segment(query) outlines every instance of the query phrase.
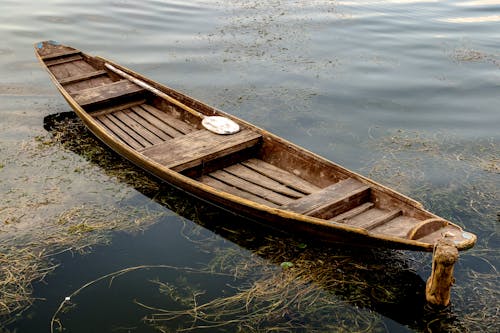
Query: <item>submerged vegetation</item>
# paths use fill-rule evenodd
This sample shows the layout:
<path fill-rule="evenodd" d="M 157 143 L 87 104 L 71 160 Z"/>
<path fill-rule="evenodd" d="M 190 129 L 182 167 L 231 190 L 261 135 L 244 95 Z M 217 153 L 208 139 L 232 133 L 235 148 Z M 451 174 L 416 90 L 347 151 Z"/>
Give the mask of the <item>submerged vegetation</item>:
<path fill-rule="evenodd" d="M 180 233 L 201 251 L 212 253 L 212 260 L 203 268 L 176 267 L 164 265 L 156 269 L 176 270 L 181 276 L 175 281 L 156 279 L 143 283 L 155 284 L 166 302 L 164 306 L 136 300 L 137 305 L 148 311 L 145 321 L 161 332 L 183 331 L 308 332 L 333 331 L 384 332 L 389 331 L 384 316 L 417 331 L 471 332 L 497 326 L 499 277 L 496 266 L 499 261 L 497 236 L 498 192 L 498 179 L 490 176 L 499 174 L 498 147 L 494 141 L 462 143 L 447 135 L 431 137 L 421 133 L 399 131 L 389 134 L 373 134 L 370 144 L 375 152 L 364 173 L 420 200 L 431 210 L 466 226 L 470 230 L 489 237 L 480 237 L 476 247 L 462 254 L 456 270 L 459 281 L 452 291 L 453 305 L 441 311 L 425 306 L 423 276 L 428 274 L 431 255 L 394 251 L 386 251 L 315 245 L 305 240 L 295 240 L 270 232 L 225 223 L 205 205 L 193 204 L 191 199 L 154 180 L 104 148 L 84 128 L 79 119 L 54 117 L 46 120 L 50 135 L 38 137 L 26 144 L 23 154 L 54 158 L 54 154 L 67 160 L 71 172 L 84 176 L 97 165 L 107 175 L 102 177 L 103 187 L 111 190 L 113 202 L 65 202 L 57 215 L 46 217 L 52 221 L 27 233 L 11 232 L 8 228 L 23 225 L 25 217 L 10 207 L 23 195 L 13 190 L 1 210 L 4 234 L 0 234 L 0 314 L 4 325 L 33 303 L 32 282 L 43 279 L 58 266 L 52 259 L 55 254 L 64 251 L 84 252 L 94 245 L 109 241 L 110 232 L 116 230 L 135 231 L 146 227 L 168 212 L 153 205 L 157 202 L 195 223 L 186 222 Z M 39 209 L 60 202 L 62 192 L 75 190 L 55 186 L 67 185 L 63 177 L 43 199 L 39 199 L 30 209 Z M 97 281 L 120 278 L 124 280 L 129 272 L 152 267 L 133 267 L 98 278 L 76 290 L 72 297 L 82 294 Z M 64 317 L 80 309 L 64 302 L 53 318 L 54 330 L 64 328 Z M 192 277 L 202 275 L 206 281 L 222 276 L 227 278 L 224 289 L 215 292 Z M 137 191 L 153 199 L 152 204 L 139 209 L 131 200 Z M 71 153 L 60 153 L 61 149 L 75 153 L 91 163 L 88 170 L 71 161 Z M 241 246 L 222 244 L 202 231 L 202 226 Z M 439 178 L 440 188 L 436 187 L 435 177 Z"/>

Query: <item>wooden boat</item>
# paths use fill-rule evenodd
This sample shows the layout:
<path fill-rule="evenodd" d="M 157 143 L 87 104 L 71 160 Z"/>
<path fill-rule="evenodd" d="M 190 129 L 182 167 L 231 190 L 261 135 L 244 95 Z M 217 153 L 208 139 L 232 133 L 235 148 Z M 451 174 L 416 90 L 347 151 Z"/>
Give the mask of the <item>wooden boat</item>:
<path fill-rule="evenodd" d="M 90 56 L 76 49 L 49 40 L 35 45 L 36 55 L 47 70 L 59 91 L 86 125 L 99 139 L 118 153 L 152 174 L 200 198 L 269 226 L 288 232 L 314 236 L 326 240 L 349 242 L 354 244 L 426 251 L 432 251 L 438 240 L 445 238 L 459 250 L 471 248 L 476 243 L 476 236 L 456 225 L 425 210 L 421 204 L 376 182 L 351 171 L 255 126 L 207 105 L 173 89 L 153 81 L 133 71 L 103 58 Z M 202 126 L 202 120 L 210 116 L 219 116 L 233 120 L 241 127 L 238 133 L 223 135 L 213 133 Z"/>

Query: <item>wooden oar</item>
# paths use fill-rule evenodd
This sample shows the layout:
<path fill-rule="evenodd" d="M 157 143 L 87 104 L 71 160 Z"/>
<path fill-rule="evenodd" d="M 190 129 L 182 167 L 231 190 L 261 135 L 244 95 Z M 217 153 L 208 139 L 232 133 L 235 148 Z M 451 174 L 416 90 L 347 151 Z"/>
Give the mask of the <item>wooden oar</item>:
<path fill-rule="evenodd" d="M 145 82 L 134 77 L 128 74 L 108 63 L 105 63 L 105 67 L 117 74 L 136 84 L 173 104 L 199 118 L 202 119 L 202 125 L 208 130 L 217 134 L 232 134 L 237 133 L 240 129 L 239 125 L 235 122 L 225 117 L 217 116 L 206 116 L 184 104 L 174 98 L 150 85 Z"/>

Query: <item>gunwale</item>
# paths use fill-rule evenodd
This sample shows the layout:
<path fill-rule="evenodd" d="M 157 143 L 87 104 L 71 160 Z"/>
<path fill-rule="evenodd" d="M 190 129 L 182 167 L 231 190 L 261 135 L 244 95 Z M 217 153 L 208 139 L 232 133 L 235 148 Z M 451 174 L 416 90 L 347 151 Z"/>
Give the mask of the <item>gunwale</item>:
<path fill-rule="evenodd" d="M 116 152 L 157 177 L 199 198 L 251 218 L 257 222 L 283 230 L 298 231 L 326 240 L 340 241 L 352 243 L 363 246 L 381 246 L 431 252 L 434 247 L 434 242 L 425 242 L 384 233 L 376 233 L 364 228 L 339 222 L 334 217 L 328 220 L 303 214 L 246 198 L 206 184 L 198 178 L 183 174 L 167 167 L 158 161 L 143 154 L 140 141 L 136 147 L 131 147 L 121 140 L 78 103 L 76 98 L 68 90 L 65 83 L 69 77 L 57 78 L 51 70 L 55 66 L 61 66 L 66 63 L 60 59 L 62 64 L 47 66 L 45 58 L 54 63 L 60 56 L 41 55 L 38 50 L 51 42 L 43 42 L 35 45 L 35 54 L 46 70 L 59 91 L 75 112 L 94 135 Z M 462 231 L 461 227 L 428 211 L 418 202 L 381 184 L 337 164 L 297 145 L 243 120 L 208 105 L 174 89 L 154 81 L 132 70 L 99 56 L 93 57 L 75 49 L 69 52 L 71 58 L 75 53 L 82 57 L 75 61 L 85 61 L 97 68 L 93 70 L 106 70 L 111 79 L 115 75 L 99 65 L 107 63 L 169 95 L 201 113 L 207 116 L 217 115 L 226 117 L 259 134 L 262 139 L 262 145 L 272 150 L 286 150 L 296 159 L 308 159 L 314 161 L 313 170 L 326 170 L 339 180 L 352 178 L 370 187 L 371 195 L 377 200 L 391 200 L 399 202 L 406 211 L 419 217 L 418 221 L 436 220 L 443 221 L 449 229 Z M 455 244 L 459 250 L 468 249 L 475 244 L 476 236 L 468 233 L 471 237 Z M 195 122 L 187 116 L 184 120 L 191 125 Z M 267 162 L 283 163 L 276 158 Z M 416 230 L 410 229 L 411 235 L 415 234 Z M 377 217 L 381 220 L 385 217 Z M 378 228 L 373 226 L 374 231 Z"/>

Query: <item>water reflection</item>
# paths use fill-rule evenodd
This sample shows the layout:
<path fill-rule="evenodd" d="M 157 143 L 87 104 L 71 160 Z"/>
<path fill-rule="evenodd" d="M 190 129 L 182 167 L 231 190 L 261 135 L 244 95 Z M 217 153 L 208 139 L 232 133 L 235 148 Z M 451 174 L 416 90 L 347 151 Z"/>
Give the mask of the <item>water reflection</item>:
<path fill-rule="evenodd" d="M 44 117 L 44 127 L 58 138 L 63 146 L 80 155 L 85 157 L 98 166 L 106 173 L 133 187 L 151 200 L 233 243 L 238 245 L 265 260 L 265 265 L 279 269 L 284 260 L 295 263 L 297 271 L 303 269 L 298 276 L 308 281 L 307 286 L 312 285 L 332 300 L 339 299 L 348 303 L 349 307 L 367 309 L 388 318 L 381 327 L 393 331 L 389 327 L 404 330 L 401 325 L 422 331 L 439 328 L 460 325 L 460 321 L 449 308 L 442 311 L 429 308 L 425 305 L 424 282 L 403 252 L 385 250 L 352 248 L 344 244 L 326 244 L 308 239 L 292 239 L 287 235 L 280 232 L 247 220 L 207 204 L 163 183 L 155 181 L 151 177 L 129 164 L 118 174 L 113 162 L 119 162 L 122 169 L 124 164 L 120 157 L 103 148 L 89 155 L 85 150 L 90 145 L 102 146 L 87 131 L 73 113 L 61 113 Z M 312 321 L 311 317 L 296 319 L 304 314 L 294 313 L 291 308 L 281 320 L 301 321 L 300 326 L 305 326 L 304 321 Z M 202 241 L 210 253 L 216 248 L 213 243 Z M 238 265 L 242 263 L 235 260 L 233 264 Z M 339 302 L 336 306 L 347 307 Z M 399 324 L 394 326 L 391 320 Z M 167 243 L 169 235 L 165 235 Z"/>

